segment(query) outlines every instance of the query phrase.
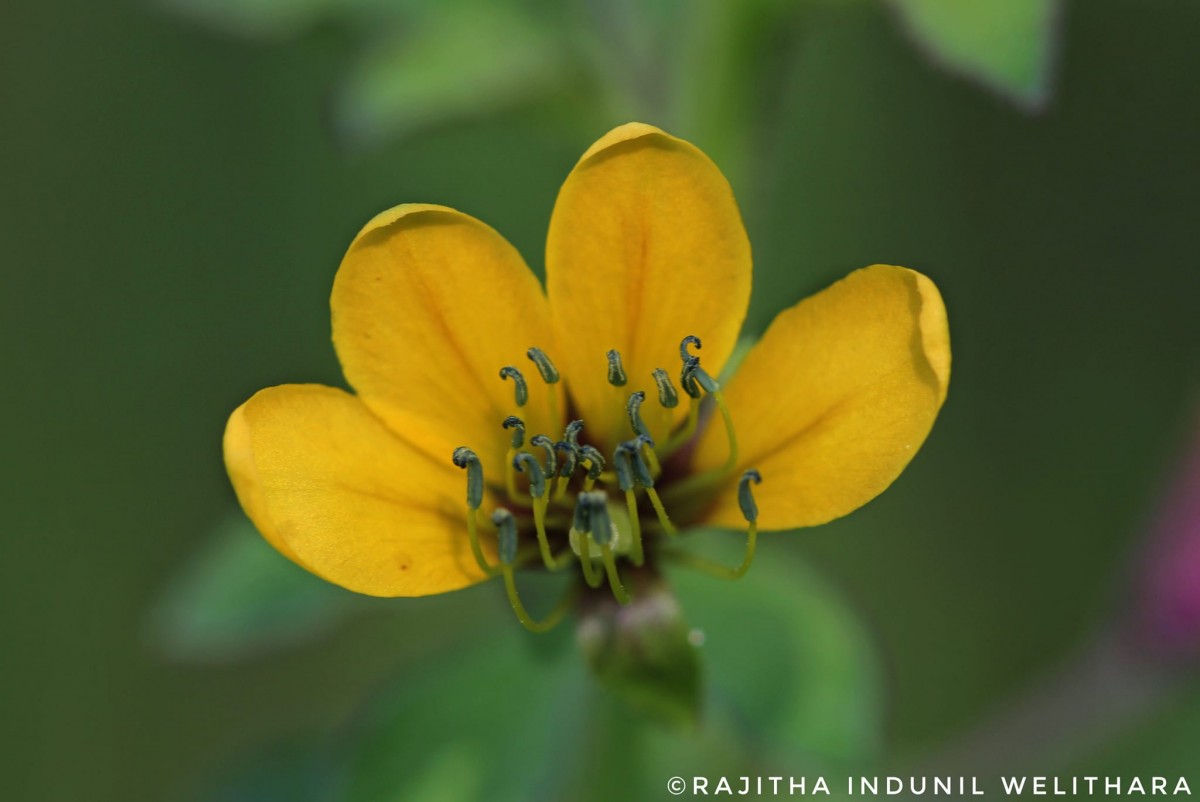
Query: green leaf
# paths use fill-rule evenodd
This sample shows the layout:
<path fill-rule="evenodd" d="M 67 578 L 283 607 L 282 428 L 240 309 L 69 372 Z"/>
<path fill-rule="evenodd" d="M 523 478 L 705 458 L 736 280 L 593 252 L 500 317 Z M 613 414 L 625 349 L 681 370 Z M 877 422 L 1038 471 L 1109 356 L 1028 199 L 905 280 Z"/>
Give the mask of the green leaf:
<path fill-rule="evenodd" d="M 699 722 L 701 697 L 701 671 L 696 649 L 689 639 L 689 629 L 677 599 L 661 578 L 645 570 L 627 575 L 626 579 L 632 598 L 629 606 L 620 606 L 613 597 L 602 592 L 590 595 L 580 613 L 576 639 L 597 680 L 603 685 L 628 701 L 637 709 L 673 725 L 693 727 Z"/>
<path fill-rule="evenodd" d="M 538 798 L 564 798 L 558 791 L 572 773 L 584 730 L 580 716 L 587 704 L 589 688 L 579 660 L 570 653 L 568 626 L 543 636 L 532 636 L 507 616 L 497 618 L 489 627 L 465 634 L 461 648 L 427 663 L 421 672 L 399 678 L 379 697 L 372 700 L 348 747 L 346 802 L 387 802 L 418 799 L 434 802 L 476 799 L 523 801 Z"/>
<path fill-rule="evenodd" d="M 164 6 L 178 13 L 230 34 L 252 38 L 279 38 L 295 35 L 311 25 L 326 11 L 338 5 L 338 0 L 159 0 Z"/>
<path fill-rule="evenodd" d="M 263 754 L 255 755 L 232 766 L 195 798 L 200 802 L 325 802 L 336 798 L 338 781 L 329 759 L 329 751 L 325 745 L 294 742 L 278 745 Z"/>
<path fill-rule="evenodd" d="M 1054 47 L 1060 8 L 1058 0 L 891 0 L 910 36 L 933 61 L 952 71 L 979 82 L 1007 97 L 1026 109 L 1037 110 L 1048 100 Z"/>
<path fill-rule="evenodd" d="M 405 27 L 381 38 L 357 64 L 335 101 L 335 118 L 341 137 L 352 146 L 372 145 L 387 137 L 405 137 L 447 122 L 484 116 L 546 93 L 563 79 L 565 59 L 548 16 L 522 3 L 497 3 L 460 0 L 433 6 Z"/>
<path fill-rule="evenodd" d="M 785 534 L 761 537 L 756 561 L 744 579 L 728 582 L 684 570 L 674 571 L 671 576 L 684 609 L 704 645 L 701 650 L 710 679 L 708 687 L 709 727 L 720 721 L 739 732 L 736 740 L 749 755 L 760 760 L 776 759 L 782 767 L 798 758 L 835 767 L 853 767 L 871 759 L 880 747 L 882 698 L 879 669 L 871 640 L 857 618 L 828 583 L 799 559 L 787 556 Z M 728 531 L 690 535 L 689 549 L 702 542 L 730 566 L 741 561 L 744 538 Z"/>
<path fill-rule="evenodd" d="M 179 572 L 150 611 L 148 623 L 149 636 L 154 646 L 171 659 L 221 661 L 244 657 L 307 638 L 328 630 L 356 606 L 353 594 L 329 584 L 295 565 L 272 548 L 239 510 L 216 527 L 202 547 Z"/>

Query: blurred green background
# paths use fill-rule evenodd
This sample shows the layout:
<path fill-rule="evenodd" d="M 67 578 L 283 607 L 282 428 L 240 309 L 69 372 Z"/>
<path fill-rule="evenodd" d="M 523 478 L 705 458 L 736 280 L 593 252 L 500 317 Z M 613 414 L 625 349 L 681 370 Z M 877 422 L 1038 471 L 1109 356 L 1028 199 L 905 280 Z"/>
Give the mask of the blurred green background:
<path fill-rule="evenodd" d="M 538 271 L 553 197 L 578 155 L 607 129 L 636 116 L 695 142 L 729 172 L 755 249 L 755 288 L 747 331 L 759 332 L 776 312 L 855 268 L 875 262 L 909 265 L 937 280 L 950 312 L 956 365 L 949 400 L 926 447 L 890 492 L 851 517 L 820 529 L 764 538 L 754 571 L 734 586 L 679 579 L 688 616 L 708 631 L 712 680 L 757 688 L 740 713 L 788 696 L 786 676 L 830 663 L 800 696 L 810 701 L 782 735 L 749 717 L 734 740 L 817 745 L 771 758 L 797 776 L 814 764 L 876 772 L 937 760 L 1061 663 L 1069 663 L 1128 606 L 1140 545 L 1195 414 L 1200 363 L 1196 234 L 1200 213 L 1200 5 L 1182 0 L 1091 0 L 1065 5 L 1029 62 L 980 82 L 920 46 L 920 9 L 902 25 L 896 10 L 874 2 L 633 3 L 527 3 L 513 17 L 457 1 L 440 18 L 414 4 L 299 2 L 138 4 L 10 0 L 0 10 L 2 326 L 4 449 L 0 656 L 1 797 L 25 800 L 317 799 L 348 764 L 403 764 L 428 775 L 394 798 L 467 798 L 490 785 L 479 743 L 529 743 L 504 765 L 539 782 L 526 798 L 667 798 L 661 784 L 712 745 L 651 729 L 587 683 L 567 631 L 531 645 L 493 585 L 426 600 L 353 599 L 302 574 L 277 577 L 295 595 L 280 603 L 252 568 L 212 566 L 213 537 L 249 543 L 219 458 L 226 415 L 260 386 L 296 381 L 341 382 L 329 337 L 327 295 L 343 250 L 362 222 L 400 201 L 443 202 L 484 219 L 512 240 Z M 1115 773 L 1200 776 L 1200 685 L 1183 675 L 1157 703 L 1139 707 L 1109 736 L 1070 756 L 1069 763 Z M 207 591 L 195 572 L 249 571 L 240 590 L 278 604 L 221 647 L 222 611 L 165 611 Z M 365 701 L 386 687 L 415 694 L 363 758 L 341 736 L 389 706 Z M 821 604 L 754 608 L 770 587 L 825 588 Z M 713 637 L 735 617 L 753 634 L 748 648 L 723 653 Z M 564 756 L 546 734 L 570 731 L 579 747 Z M 860 700 L 853 720 L 825 699 Z M 853 749 L 821 740 L 844 729 Z M 211 601 L 252 609 L 255 598 Z M 483 727 L 484 741 L 454 740 Z"/>

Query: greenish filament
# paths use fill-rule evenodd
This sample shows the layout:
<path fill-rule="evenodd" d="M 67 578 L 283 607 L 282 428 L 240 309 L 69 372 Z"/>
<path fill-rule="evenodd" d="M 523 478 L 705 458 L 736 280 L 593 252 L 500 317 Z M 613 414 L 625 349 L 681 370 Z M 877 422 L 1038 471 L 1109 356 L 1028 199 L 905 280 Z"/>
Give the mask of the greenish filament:
<path fill-rule="evenodd" d="M 656 478 L 661 474 L 662 470 L 658 457 L 653 446 L 653 443 L 646 435 L 638 438 L 641 448 L 641 452 L 652 477 Z"/>
<path fill-rule="evenodd" d="M 585 533 L 580 533 L 581 545 L 579 558 L 585 581 L 588 586 L 592 588 L 598 588 L 603 580 L 603 574 L 596 570 L 590 555 L 590 546 L 589 535 Z"/>
<path fill-rule="evenodd" d="M 728 440 L 728 456 L 725 464 L 720 470 L 724 473 L 731 471 L 736 467 L 738 459 L 738 446 L 736 434 L 731 414 L 720 390 L 719 389 L 712 394 L 724 421 Z"/>
<path fill-rule="evenodd" d="M 544 620 L 540 621 L 533 619 L 521 600 L 516 586 L 513 567 L 505 564 L 502 568 L 506 591 L 510 604 L 519 621 L 530 631 L 536 633 L 543 633 L 552 629 L 560 623 L 572 606 L 577 593 L 573 590 L 566 592 Z"/>
<path fill-rule="evenodd" d="M 467 523 L 470 545 L 475 559 L 480 569 L 488 576 L 495 576 L 500 569 L 489 564 L 483 553 L 480 542 L 478 532 L 477 515 L 478 509 L 468 508 Z"/>
<path fill-rule="evenodd" d="M 614 558 L 610 543 L 604 543 L 600 546 L 607 575 L 612 593 L 620 605 L 628 605 L 631 599 L 621 580 Z"/>
<path fill-rule="evenodd" d="M 747 573 L 754 559 L 758 532 L 756 523 L 749 523 L 747 531 L 747 546 L 742 563 L 734 569 L 726 566 L 684 551 L 674 550 L 664 551 L 664 555 L 670 558 L 675 562 L 718 578 L 732 580 L 741 578 Z"/>
<path fill-rule="evenodd" d="M 644 563 L 644 554 L 640 521 L 638 514 L 636 494 L 634 490 L 628 489 L 625 494 L 632 535 L 632 543 L 631 558 L 635 565 L 640 566 Z"/>
<path fill-rule="evenodd" d="M 694 436 L 698 426 L 700 406 L 700 401 L 693 398 L 690 403 L 686 422 L 684 426 L 667 440 L 662 449 L 662 459 L 668 459 Z"/>
<path fill-rule="evenodd" d="M 533 505 L 534 521 L 543 562 L 550 571 L 557 571 L 564 567 L 570 562 L 573 553 L 569 549 L 556 559 L 551 551 L 545 525 L 546 512 L 549 500 L 544 498 L 534 498 Z"/>
<path fill-rule="evenodd" d="M 646 487 L 646 492 L 654 508 L 660 523 L 669 535 L 674 536 L 678 534 L 677 530 L 670 520 L 665 510 L 665 508 L 656 490 L 652 487 Z"/>

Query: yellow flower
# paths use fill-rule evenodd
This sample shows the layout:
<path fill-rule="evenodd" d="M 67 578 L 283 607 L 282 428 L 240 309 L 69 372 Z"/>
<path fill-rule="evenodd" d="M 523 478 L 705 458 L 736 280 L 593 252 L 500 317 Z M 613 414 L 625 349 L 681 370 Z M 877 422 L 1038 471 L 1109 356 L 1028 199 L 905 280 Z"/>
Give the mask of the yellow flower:
<path fill-rule="evenodd" d="M 372 219 L 352 242 L 336 276 L 331 299 L 333 342 L 353 394 L 320 385 L 287 385 L 261 390 L 231 415 L 224 437 L 225 462 L 242 506 L 266 539 L 284 555 L 321 577 L 357 592 L 382 596 L 416 596 L 451 591 L 503 573 L 513 595 L 512 568 L 533 563 L 577 567 L 594 586 L 607 577 L 619 599 L 626 598 L 621 576 L 684 525 L 749 526 L 751 553 L 755 531 L 813 526 L 849 513 L 882 492 L 902 471 L 928 434 L 946 395 L 951 358 L 945 310 L 934 283 L 910 269 L 881 265 L 863 268 L 780 314 L 727 383 L 715 381 L 734 348 L 751 293 L 751 250 L 730 186 L 700 150 L 651 126 L 634 123 L 612 130 L 585 153 L 561 187 L 547 238 L 545 291 L 511 244 L 484 223 L 447 207 L 400 205 Z M 751 498 L 752 467 L 764 480 Z"/>

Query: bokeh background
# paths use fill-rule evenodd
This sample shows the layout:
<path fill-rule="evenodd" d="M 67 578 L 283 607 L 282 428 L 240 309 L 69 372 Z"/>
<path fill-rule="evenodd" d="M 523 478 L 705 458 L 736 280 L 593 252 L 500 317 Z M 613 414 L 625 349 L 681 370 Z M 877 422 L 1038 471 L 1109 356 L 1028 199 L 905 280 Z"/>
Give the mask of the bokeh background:
<path fill-rule="evenodd" d="M 797 774 L 1043 771 L 1200 778 L 1200 686 L 1190 669 L 1200 637 L 1194 602 L 1200 581 L 1198 514 L 1181 501 L 1200 479 L 1181 477 L 1200 422 L 1200 278 L 1195 237 L 1200 216 L 1200 5 L 1182 0 L 1055 2 L 969 3 L 769 0 L 385 3 L 380 0 L 174 0 L 157 3 L 9 0 L 0 9 L 0 240 L 5 266 L 0 302 L 3 536 L 0 540 L 0 797 L 19 800 L 664 799 L 666 778 L 698 770 Z M 589 681 L 569 630 L 536 640 L 513 622 L 495 585 L 419 601 L 349 598 L 268 551 L 241 518 L 219 460 L 226 414 L 260 386 L 295 381 L 342 382 L 329 340 L 327 296 L 342 251 L 364 220 L 399 201 L 442 202 L 483 218 L 511 239 L 537 271 L 556 189 L 580 153 L 606 129 L 633 118 L 660 125 L 706 149 L 732 178 L 756 254 L 756 285 L 746 332 L 758 333 L 776 312 L 855 268 L 878 261 L 908 265 L 936 279 L 950 311 L 956 365 L 949 400 L 927 445 L 891 491 L 850 517 L 819 529 L 763 538 L 756 566 L 741 583 L 675 578 L 690 621 L 704 631 L 709 711 L 703 732 L 689 735 L 650 722 Z M 1177 570 L 1149 570 L 1146 553 Z"/>

